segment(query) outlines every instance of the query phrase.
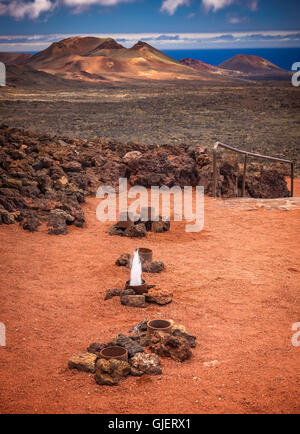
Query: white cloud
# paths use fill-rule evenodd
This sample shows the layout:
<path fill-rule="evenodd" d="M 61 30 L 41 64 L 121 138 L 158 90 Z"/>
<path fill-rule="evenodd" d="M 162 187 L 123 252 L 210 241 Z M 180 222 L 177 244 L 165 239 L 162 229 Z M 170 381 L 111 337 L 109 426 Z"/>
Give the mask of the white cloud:
<path fill-rule="evenodd" d="M 216 11 L 220 9 L 235 3 L 236 0 L 202 0 L 202 2 L 206 10 L 210 10 L 211 9 L 214 11 Z"/>
<path fill-rule="evenodd" d="M 231 5 L 235 3 L 242 3 L 237 0 L 202 0 L 202 3 L 206 10 L 208 11 L 212 9 L 214 12 L 218 10 Z M 244 0 L 245 6 L 252 11 L 256 11 L 258 8 L 258 1 L 260 0 Z"/>
<path fill-rule="evenodd" d="M 160 10 L 163 12 L 167 12 L 168 14 L 173 15 L 176 11 L 179 6 L 188 5 L 189 5 L 189 0 L 163 0 L 163 2 Z"/>
<path fill-rule="evenodd" d="M 97 5 L 100 6 L 115 6 L 121 3 L 128 3 L 136 0 L 57 0 L 61 3 L 73 9 L 77 13 L 91 6 Z"/>
<path fill-rule="evenodd" d="M 207 33 L 167 33 L 163 34 L 159 33 L 113 34 L 102 34 L 98 33 L 86 34 L 63 34 L 37 35 L 14 35 L 8 36 L 0 35 L 0 51 L 17 52 L 35 52 L 46 48 L 52 43 L 73 36 L 90 36 L 102 38 L 111 37 L 115 39 L 127 48 L 132 47 L 138 40 L 142 40 L 157 48 L 162 50 L 169 49 L 178 49 L 229 48 L 280 47 L 300 47 L 300 31 L 266 30 L 268 31 L 259 31 Z"/>
<path fill-rule="evenodd" d="M 0 0 L 0 15 L 9 15 L 17 19 L 22 19 L 26 17 L 31 19 L 35 19 L 39 17 L 42 13 L 48 12 L 60 5 L 64 5 L 71 8 L 76 12 L 80 12 L 84 9 L 94 5 L 104 6 L 115 6 L 121 3 L 128 3 L 136 0 L 51 0 L 31 0 L 33 1 L 15 0 L 10 1 L 6 0 Z"/>
<path fill-rule="evenodd" d="M 55 3 L 53 3 L 49 0 L 36 0 L 27 2 L 20 0 L 15 0 L 11 1 L 0 1 L 0 15 L 9 15 L 17 19 L 22 19 L 27 16 L 29 18 L 34 19 L 38 18 L 41 13 L 47 12 L 51 10 L 55 7 Z"/>

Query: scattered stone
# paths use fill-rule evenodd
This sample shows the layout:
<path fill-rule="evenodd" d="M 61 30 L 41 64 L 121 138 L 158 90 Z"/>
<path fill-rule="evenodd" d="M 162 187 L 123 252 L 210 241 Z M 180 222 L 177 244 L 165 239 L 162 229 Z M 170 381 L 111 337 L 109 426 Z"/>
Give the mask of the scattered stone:
<path fill-rule="evenodd" d="M 130 335 L 130 338 L 136 342 L 142 347 L 146 347 L 149 346 L 149 337 L 147 333 L 141 333 L 138 335 Z"/>
<path fill-rule="evenodd" d="M 170 230 L 170 221 L 163 221 L 161 217 L 160 218 L 160 219 L 161 220 L 152 222 L 151 229 L 152 232 L 158 233 L 162 233 Z"/>
<path fill-rule="evenodd" d="M 191 348 L 195 348 L 196 346 L 196 336 L 191 335 L 185 332 L 183 332 L 179 329 L 175 329 L 172 333 L 173 336 L 184 338 L 189 344 Z"/>
<path fill-rule="evenodd" d="M 114 288 L 112 289 L 107 290 L 105 298 L 105 300 L 108 300 L 116 296 L 121 296 L 119 297 L 127 296 L 136 295 L 135 291 L 134 290 L 129 288 L 129 289 Z"/>
<path fill-rule="evenodd" d="M 51 217 L 57 218 L 65 220 L 66 223 L 73 223 L 75 219 L 76 218 L 64 210 L 62 209 L 53 209 L 55 210 L 51 210 L 50 213 Z"/>
<path fill-rule="evenodd" d="M 137 342 L 143 347 L 145 347 L 149 345 L 149 339 L 147 331 L 147 325 L 148 321 L 149 320 L 145 319 L 135 326 L 128 332 L 132 334 L 129 337 L 133 340 Z"/>
<path fill-rule="evenodd" d="M 88 348 L 87 347 L 87 352 L 90 353 L 95 354 L 99 357 L 102 350 L 107 347 L 107 344 L 103 343 L 100 343 L 96 342 L 91 344 L 90 344 Z"/>
<path fill-rule="evenodd" d="M 138 334 L 142 332 L 146 332 L 147 331 L 147 327 L 148 319 L 146 318 L 143 320 L 132 328 L 132 329 L 129 330 L 130 333 L 133 332 L 137 334 Z"/>
<path fill-rule="evenodd" d="M 171 335 L 171 334 L 155 331 L 151 334 L 150 343 L 150 347 L 151 351 L 163 357 L 169 357 L 178 362 L 182 362 L 190 358 L 192 354 L 189 343 L 184 338 Z"/>
<path fill-rule="evenodd" d="M 23 229 L 32 232 L 36 232 L 41 224 L 41 223 L 38 217 L 34 215 L 32 215 L 28 217 L 23 224 Z"/>
<path fill-rule="evenodd" d="M 95 371 L 95 366 L 97 358 L 97 356 L 98 355 L 87 352 L 88 353 L 84 353 L 71 357 L 68 363 L 68 367 L 71 369 L 76 369 L 80 371 L 82 371 L 94 373 Z"/>
<path fill-rule="evenodd" d="M 66 163 L 65 163 L 62 165 L 63 169 L 67 171 L 68 172 L 80 172 L 82 168 L 82 164 L 76 161 L 71 161 Z"/>
<path fill-rule="evenodd" d="M 51 219 L 48 223 L 48 227 L 49 225 L 50 227 L 48 230 L 48 234 L 53 235 L 66 235 L 68 232 L 65 219 L 62 217 L 56 217 L 55 219 Z"/>
<path fill-rule="evenodd" d="M 99 359 L 96 364 L 96 368 L 95 381 L 100 385 L 108 385 L 112 386 L 114 385 L 118 385 L 121 379 L 129 375 L 131 371 L 131 367 L 127 362 L 115 359 L 108 359 L 110 360 L 103 359 Z"/>
<path fill-rule="evenodd" d="M 134 341 L 130 338 L 122 334 L 120 334 L 114 339 L 108 343 L 108 346 L 113 346 L 117 345 L 127 349 L 129 358 L 133 357 L 136 353 L 144 352 L 144 349 L 138 343 Z"/>
<path fill-rule="evenodd" d="M 137 353 L 130 360 L 131 370 L 131 374 L 135 376 L 140 376 L 144 374 L 153 375 L 159 375 L 163 373 L 160 366 L 160 361 L 159 357 L 155 354 Z"/>
<path fill-rule="evenodd" d="M 136 295 L 122 295 L 120 299 L 122 305 L 125 305 L 131 307 L 136 307 L 143 308 L 147 307 L 146 301 L 146 297 L 143 295 L 138 295 L 134 294 Z"/>
<path fill-rule="evenodd" d="M 122 291 L 122 289 L 118 288 L 114 288 L 112 289 L 108 289 L 106 293 L 105 298 L 104 300 L 108 300 L 111 299 L 116 296 L 120 296 L 120 295 Z"/>
<path fill-rule="evenodd" d="M 186 331 L 186 329 L 184 325 L 180 324 L 175 324 L 175 322 L 171 319 L 169 320 L 172 326 L 172 332 L 176 330 L 180 330 L 183 333 L 187 332 Z"/>
<path fill-rule="evenodd" d="M 113 226 L 109 228 L 108 233 L 110 235 L 125 236 L 124 229 L 117 226 L 117 224 L 113 225 Z"/>
<path fill-rule="evenodd" d="M 153 261 L 151 262 L 147 262 L 143 263 L 142 267 L 142 271 L 144 272 L 153 273 L 158 273 L 162 272 L 165 268 L 165 266 L 163 262 L 157 261 Z"/>
<path fill-rule="evenodd" d="M 123 158 L 123 160 L 127 163 L 135 160 L 141 156 L 142 154 L 141 152 L 137 151 L 131 151 L 127 153 L 126 153 Z"/>
<path fill-rule="evenodd" d="M 217 360 L 212 360 L 214 361 L 203 362 L 203 365 L 206 367 L 214 367 L 220 365 L 220 362 Z"/>
<path fill-rule="evenodd" d="M 129 288 L 127 289 L 125 289 L 121 291 L 120 296 L 123 296 L 136 295 L 135 291 L 133 289 Z"/>
<path fill-rule="evenodd" d="M 146 227 L 144 223 L 137 223 L 139 224 L 129 226 L 124 232 L 125 236 L 137 238 L 141 238 L 146 236 Z"/>
<path fill-rule="evenodd" d="M 146 296 L 146 301 L 151 303 L 155 303 L 160 305 L 164 305 L 169 303 L 173 300 L 173 295 L 171 291 L 165 289 L 155 288 L 154 288 L 149 290 Z"/>
<path fill-rule="evenodd" d="M 125 254 L 121 254 L 119 258 L 115 262 L 117 266 L 123 266 L 127 268 L 130 268 L 131 255 L 128 253 L 123 253 Z"/>

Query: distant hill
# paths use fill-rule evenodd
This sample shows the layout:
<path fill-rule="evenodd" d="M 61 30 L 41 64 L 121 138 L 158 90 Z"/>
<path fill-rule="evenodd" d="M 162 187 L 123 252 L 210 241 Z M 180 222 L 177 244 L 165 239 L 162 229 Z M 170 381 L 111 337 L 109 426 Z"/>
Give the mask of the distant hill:
<path fill-rule="evenodd" d="M 231 71 L 227 69 L 222 68 L 208 64 L 202 61 L 190 58 L 185 58 L 178 61 L 185 66 L 187 66 L 191 67 L 198 71 L 203 72 L 208 72 L 213 74 L 217 74 L 227 76 L 237 76 L 240 74 L 239 73 L 235 71 Z"/>
<path fill-rule="evenodd" d="M 160 80 L 181 79 L 196 79 L 206 81 L 218 81 L 222 79 L 206 71 L 198 71 L 177 61 L 144 42 L 140 41 L 131 48 L 126 48 L 111 38 L 79 37 L 73 37 L 52 44 L 51 46 L 31 57 L 27 64 L 33 68 L 40 70 L 66 78 L 77 79 L 89 81 L 99 81 L 103 80 L 116 81 L 120 81 L 128 79 L 156 79 Z"/>
<path fill-rule="evenodd" d="M 60 87 L 64 87 L 63 88 L 74 85 L 72 80 L 67 80 L 42 71 L 39 71 L 27 65 L 19 65 L 11 64 L 6 67 L 6 82 L 8 87 L 29 87 L 45 89 L 56 89 Z"/>
<path fill-rule="evenodd" d="M 4 63 L 6 65 L 12 65 L 10 64 L 20 65 L 25 64 L 32 56 L 33 55 L 22 53 L 16 53 L 0 52 L 0 62 Z"/>
<path fill-rule="evenodd" d="M 274 64 L 264 58 L 252 55 L 247 55 L 239 54 L 217 65 L 221 68 L 229 70 L 238 72 L 242 75 L 272 79 L 286 78 L 290 76 L 290 73 L 280 68 Z"/>
<path fill-rule="evenodd" d="M 213 66 L 198 60 L 187 58 L 177 61 L 145 42 L 140 41 L 130 48 L 125 47 L 111 38 L 81 37 L 71 37 L 52 44 L 46 49 L 34 55 L 18 53 L 0 53 L 0 60 L 7 65 L 27 65 L 29 69 L 24 69 L 25 78 L 20 77 L 20 70 L 15 69 L 9 73 L 16 75 L 15 81 L 25 81 L 29 74 L 34 75 L 33 70 L 41 71 L 64 79 L 79 80 L 89 82 L 99 82 L 106 83 L 140 79 L 169 80 L 197 80 L 222 83 L 240 79 L 284 80 L 290 78 L 290 73 L 273 64 L 267 60 L 257 56 L 240 54 L 229 59 L 217 66 Z M 50 77 L 44 76 L 41 80 L 51 81 Z"/>

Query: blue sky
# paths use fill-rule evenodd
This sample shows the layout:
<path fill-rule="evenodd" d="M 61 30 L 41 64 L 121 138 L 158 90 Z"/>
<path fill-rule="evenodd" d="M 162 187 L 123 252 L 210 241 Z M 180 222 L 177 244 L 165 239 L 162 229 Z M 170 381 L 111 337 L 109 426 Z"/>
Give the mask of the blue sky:
<path fill-rule="evenodd" d="M 145 40 L 160 49 L 223 48 L 300 47 L 300 28 L 299 24 L 300 8 L 300 0 L 11 0 L 0 0 L 0 51 L 36 51 L 46 48 L 50 43 L 70 36 L 81 35 L 112 36 L 126 46 L 130 46 L 140 39 Z"/>

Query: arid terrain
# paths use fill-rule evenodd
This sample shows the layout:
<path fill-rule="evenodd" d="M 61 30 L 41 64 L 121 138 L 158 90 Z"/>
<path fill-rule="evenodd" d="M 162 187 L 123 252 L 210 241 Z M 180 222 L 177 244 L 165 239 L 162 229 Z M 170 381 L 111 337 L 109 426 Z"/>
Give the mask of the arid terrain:
<path fill-rule="evenodd" d="M 94 214 L 99 200 L 90 198 L 84 208 L 87 219 L 86 229 L 71 228 L 69 235 L 52 238 L 45 229 L 32 235 L 16 225 L 0 226 L 1 321 L 7 325 L 7 347 L 1 348 L 0 367 L 1 384 L 0 407 L 1 413 L 201 413 L 300 413 L 299 347 L 292 347 L 292 324 L 299 321 L 299 286 L 300 258 L 299 254 L 300 208 L 288 211 L 259 208 L 250 211 L 224 207 L 221 200 L 205 199 L 205 226 L 202 232 L 189 234 L 184 231 L 184 222 L 172 223 L 170 232 L 159 234 L 149 233 L 144 241 L 110 236 L 106 232 L 111 224 L 98 222 Z M 162 358 L 162 376 L 130 377 L 114 387 L 96 385 L 92 374 L 68 370 L 67 364 L 70 356 L 85 351 L 90 342 L 107 340 L 119 333 L 127 333 L 130 328 L 144 318 L 171 318 L 185 326 L 189 332 L 197 336 L 197 345 L 190 360 L 182 363 Z M 131 252 L 137 247 L 147 247 L 153 250 L 155 258 L 165 263 L 167 269 L 159 275 L 144 274 L 148 282 L 173 291 L 175 300 L 165 307 L 152 305 L 144 309 L 125 307 L 115 298 L 104 302 L 105 291 L 109 288 L 123 285 L 128 278 L 129 271 L 113 264 L 122 252 Z M 300 184 L 296 182 L 296 195 L 300 196 Z"/>
<path fill-rule="evenodd" d="M 68 83 L 68 87 L 61 85 L 58 90 L 50 86 L 46 89 L 27 86 L 22 88 L 0 88 L 0 120 L 10 126 L 65 136 L 77 136 L 83 138 L 109 138 L 127 142 L 137 142 L 147 144 L 190 144 L 211 147 L 217 140 L 244 149 L 295 160 L 299 172 L 300 139 L 299 126 L 300 118 L 299 114 L 300 98 L 299 88 L 292 87 L 290 83 L 264 82 L 227 86 L 222 85 L 185 82 L 143 82 L 138 85 L 131 84 L 114 86 L 90 85 L 83 83 L 83 89 L 78 89 L 78 84 Z"/>
<path fill-rule="evenodd" d="M 114 41 L 71 38 L 55 44 L 34 56 L 7 56 L 7 86 L 0 88 L 0 279 L 1 294 L 0 321 L 6 325 L 6 346 L 0 348 L 0 413 L 187 413 L 300 413 L 299 347 L 292 346 L 293 324 L 299 322 L 300 230 L 300 172 L 299 93 L 274 65 L 253 58 L 232 59 L 225 64 L 232 71 L 188 60 L 184 64 L 175 61 L 142 42 L 127 50 Z M 96 385 L 93 375 L 68 369 L 70 356 L 84 352 L 91 342 L 107 342 L 120 333 L 125 333 L 145 318 L 173 319 L 198 338 L 191 359 L 182 363 L 166 358 L 161 358 L 162 374 L 157 376 L 130 377 L 113 387 Z M 205 185 L 205 221 L 203 231 L 196 233 L 185 233 L 185 222 L 171 222 L 170 231 L 162 233 L 146 232 L 143 239 L 108 235 L 112 222 L 101 223 L 96 217 L 96 190 L 101 184 L 117 185 L 119 177 L 127 177 L 129 186 L 174 185 Z M 164 262 L 166 269 L 159 274 L 143 274 L 148 283 L 173 292 L 173 302 L 163 306 L 149 304 L 145 309 L 122 306 L 117 297 L 104 301 L 107 289 L 122 288 L 129 277 L 129 269 L 114 264 L 122 253 L 132 253 L 138 247 L 152 248 L 155 260 Z M 212 198 L 212 147 L 217 140 L 242 149 L 293 160 L 296 164 L 294 198 L 289 197 L 289 167 L 279 164 L 266 167 L 250 163 L 245 186 L 247 199 L 234 198 L 241 193 L 242 166 L 225 153 L 218 161 L 217 199 Z M 254 75 L 245 77 L 241 72 L 248 61 Z M 279 76 L 277 81 L 266 81 L 266 71 Z M 253 79 L 259 73 L 265 77 L 260 82 Z"/>

